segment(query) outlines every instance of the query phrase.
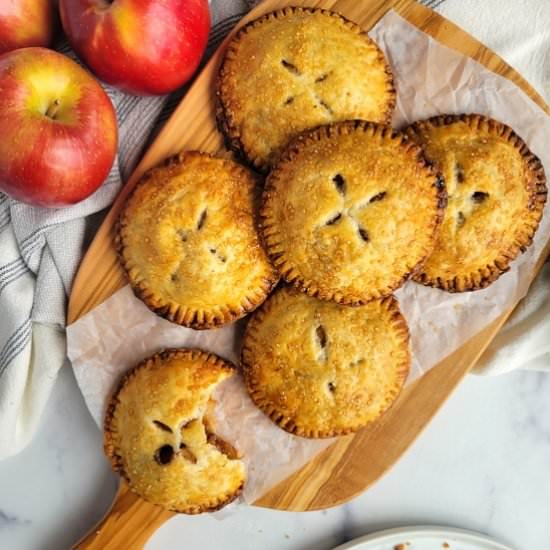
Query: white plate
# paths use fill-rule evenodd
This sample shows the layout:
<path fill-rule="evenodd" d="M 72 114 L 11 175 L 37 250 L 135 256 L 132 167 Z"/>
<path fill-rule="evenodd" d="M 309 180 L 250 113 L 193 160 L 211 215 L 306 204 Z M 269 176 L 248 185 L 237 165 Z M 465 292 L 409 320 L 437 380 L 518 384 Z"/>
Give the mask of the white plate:
<path fill-rule="evenodd" d="M 516 550 L 482 534 L 460 529 L 435 526 L 420 526 L 416 527 L 405 527 L 377 532 L 348 542 L 333 549 L 334 550 L 395 550 L 399 544 L 404 545 L 404 550 Z"/>

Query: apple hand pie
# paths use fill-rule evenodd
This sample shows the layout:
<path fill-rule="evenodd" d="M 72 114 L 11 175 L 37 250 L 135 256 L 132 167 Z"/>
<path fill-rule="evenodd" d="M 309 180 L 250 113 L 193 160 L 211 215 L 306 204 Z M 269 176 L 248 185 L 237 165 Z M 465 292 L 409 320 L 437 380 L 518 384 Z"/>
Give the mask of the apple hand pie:
<path fill-rule="evenodd" d="M 173 322 L 196 329 L 214 328 L 241 318 L 262 303 L 278 280 L 278 276 L 269 261 L 260 241 L 256 226 L 257 178 L 247 169 L 232 161 L 197 152 L 183 152 L 146 173 L 130 197 L 120 217 L 117 232 L 117 247 L 121 261 L 134 292 L 151 310 Z"/>
<path fill-rule="evenodd" d="M 408 142 L 405 135 L 388 127 L 362 121 L 347 121 L 306 132 L 289 145 L 267 179 L 261 212 L 263 236 L 269 255 L 284 279 L 312 296 L 349 305 L 356 305 L 389 295 L 417 271 L 433 249 L 446 201 L 445 191 L 433 168 L 426 163 L 418 145 Z"/>
<path fill-rule="evenodd" d="M 357 118 L 383 123 L 390 123 L 396 98 L 390 67 L 382 52 L 361 28 L 337 13 L 319 9 L 296 7 L 288 7 L 265 15 L 243 27 L 228 46 L 218 77 L 218 124 L 225 135 L 229 147 L 238 152 L 257 168 L 265 172 L 272 166 L 287 143 L 300 132 L 327 123 Z"/>
<path fill-rule="evenodd" d="M 453 292 L 475 290 L 487 287 L 509 268 L 511 262 L 530 245 L 542 217 L 547 195 L 546 180 L 542 164 L 513 130 L 504 124 L 481 115 L 445 115 L 414 123 L 407 130 L 408 135 L 424 148 L 426 157 L 433 162 L 445 181 L 448 194 L 448 204 L 435 250 L 415 278 L 418 282 Z"/>
<path fill-rule="evenodd" d="M 219 509 L 236 498 L 242 489 L 245 479 L 245 467 L 236 450 L 213 432 L 214 426 L 209 410 L 212 405 L 211 396 L 217 386 L 236 372 L 234 366 L 214 355 L 195 349 L 181 349 L 159 352 L 144 361 L 125 375 L 109 404 L 105 420 L 105 451 L 114 469 L 126 479 L 131 489 L 147 501 L 173 511 L 194 514 Z"/>
<path fill-rule="evenodd" d="M 283 287 L 274 293 L 252 317 L 245 331 L 242 353 L 243 370 L 248 391 L 256 405 L 284 430 L 297 435 L 314 438 L 331 437 L 355 431 L 380 417 L 391 405 L 399 394 L 409 371 L 410 359 L 407 324 L 400 312 L 397 300 L 392 296 L 354 308 L 317 300 L 289 287 Z"/>

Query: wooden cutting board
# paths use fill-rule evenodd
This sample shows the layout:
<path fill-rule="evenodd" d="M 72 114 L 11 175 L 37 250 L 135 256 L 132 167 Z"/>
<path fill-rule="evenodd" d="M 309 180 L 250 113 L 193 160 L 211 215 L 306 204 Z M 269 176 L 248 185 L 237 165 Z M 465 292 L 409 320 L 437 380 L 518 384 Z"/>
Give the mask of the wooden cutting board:
<path fill-rule="evenodd" d="M 354 435 L 342 438 L 300 470 L 259 499 L 255 505 L 277 509 L 299 511 L 320 509 L 340 504 L 359 494 L 388 470 L 412 443 L 464 376 L 472 367 L 506 319 L 510 312 L 498 319 L 417 381 L 407 387 L 395 405 L 378 423 Z M 68 322 L 72 323 L 104 301 L 125 284 L 113 247 L 113 227 L 126 197 L 145 170 L 182 149 L 197 149 L 213 152 L 223 152 L 222 138 L 216 129 L 214 113 L 214 83 L 225 42 L 205 68 L 146 154 L 115 202 L 84 258 L 74 284 L 68 310 Z M 511 68 L 497 56 L 459 28 L 435 13 L 411 0 L 293 0 L 266 0 L 239 23 L 238 27 L 266 12 L 289 5 L 299 5 L 321 7 L 338 11 L 368 30 L 392 7 L 412 23 L 444 44 L 477 60 L 493 71 L 515 82 L 546 112 L 550 112 L 538 94 Z M 122 482 L 112 509 L 106 517 L 77 547 L 107 550 L 141 548 L 154 530 L 173 514 L 140 500 Z"/>

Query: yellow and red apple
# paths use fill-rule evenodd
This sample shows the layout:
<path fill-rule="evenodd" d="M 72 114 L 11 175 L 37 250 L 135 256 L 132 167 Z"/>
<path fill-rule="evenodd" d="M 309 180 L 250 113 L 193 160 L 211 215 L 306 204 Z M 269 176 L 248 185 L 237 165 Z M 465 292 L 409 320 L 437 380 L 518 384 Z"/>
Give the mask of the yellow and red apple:
<path fill-rule="evenodd" d="M 141 95 L 168 93 L 178 88 L 189 79 L 197 68 L 206 46 L 210 25 L 208 0 L 60 0 L 60 12 L 63 27 L 74 49 L 99 78 L 129 93 Z"/>
<path fill-rule="evenodd" d="M 67 57 L 48 49 L 32 47 L 17 50 L 0 55 L 0 190 L 17 199 L 31 204 L 51 207 L 71 204 L 82 200 L 98 188 L 106 178 L 114 161 L 117 147 L 117 133 L 116 118 L 112 103 L 100 85 L 91 74 Z"/>
<path fill-rule="evenodd" d="M 19 48 L 33 46 L 46 46 L 50 44 L 54 28 L 54 0 L 0 0 L 0 54 Z"/>

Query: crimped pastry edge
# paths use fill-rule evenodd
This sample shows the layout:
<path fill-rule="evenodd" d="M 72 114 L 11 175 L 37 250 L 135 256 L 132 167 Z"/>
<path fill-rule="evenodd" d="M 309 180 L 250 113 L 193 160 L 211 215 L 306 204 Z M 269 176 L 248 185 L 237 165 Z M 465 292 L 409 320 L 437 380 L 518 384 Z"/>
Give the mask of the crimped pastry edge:
<path fill-rule="evenodd" d="M 422 127 L 431 126 L 438 127 L 450 125 L 457 122 L 464 122 L 470 127 L 476 129 L 486 125 L 488 132 L 504 138 L 516 148 L 534 177 L 534 183 L 530 201 L 530 211 L 534 214 L 530 219 L 533 223 L 524 225 L 529 231 L 519 235 L 517 241 L 506 250 L 492 263 L 478 269 L 479 281 L 473 276 L 477 273 L 471 273 L 468 279 L 457 275 L 451 279 L 444 279 L 440 277 L 431 277 L 421 270 L 413 278 L 416 282 L 453 293 L 479 290 L 487 287 L 498 279 L 501 275 L 509 270 L 511 262 L 515 260 L 519 254 L 525 252 L 532 242 L 539 225 L 547 198 L 547 188 L 544 168 L 539 158 L 533 154 L 520 136 L 508 125 L 484 115 L 473 113 L 467 114 L 447 114 L 435 116 L 427 119 L 415 122 L 404 130 L 411 140 L 419 144 L 420 140 L 418 135 Z M 442 177 L 436 161 L 434 167 Z"/>
<path fill-rule="evenodd" d="M 238 306 L 224 304 L 217 307 L 217 311 L 197 310 L 172 302 L 156 305 L 163 300 L 146 285 L 132 277 L 130 271 L 133 266 L 124 256 L 125 244 L 123 233 L 129 222 L 126 216 L 127 207 L 138 188 L 146 184 L 156 173 L 174 165 L 182 164 L 185 160 L 195 157 L 209 158 L 224 161 L 232 171 L 249 171 L 244 167 L 233 161 L 226 159 L 221 159 L 209 153 L 194 151 L 184 151 L 169 157 L 161 163 L 153 167 L 144 173 L 128 197 L 115 225 L 115 248 L 122 268 L 135 296 L 141 300 L 149 309 L 159 316 L 177 324 L 197 330 L 206 330 L 220 327 L 240 319 L 256 309 L 267 297 L 278 282 L 279 277 L 273 265 L 271 265 L 271 274 L 264 279 L 264 286 L 258 287 L 256 295 L 246 295 Z M 261 247 L 263 244 L 259 228 L 256 226 Z"/>
<path fill-rule="evenodd" d="M 391 321 L 396 333 L 400 335 L 405 351 L 405 361 L 397 367 L 400 383 L 387 397 L 385 407 L 380 410 L 378 416 L 362 425 L 338 429 L 317 430 L 297 425 L 294 419 L 278 411 L 263 393 L 261 385 L 255 384 L 254 380 L 249 376 L 249 370 L 253 361 L 254 347 L 260 345 L 256 338 L 258 327 L 274 305 L 286 297 L 285 293 L 299 292 L 287 286 L 282 286 L 270 296 L 268 300 L 251 316 L 244 333 L 241 351 L 241 366 L 246 387 L 251 398 L 258 408 L 282 429 L 294 435 L 311 439 L 317 439 L 341 436 L 356 432 L 368 425 L 378 421 L 393 406 L 400 394 L 410 371 L 411 359 L 408 324 L 399 307 L 398 300 L 392 295 L 380 299 L 381 306 L 392 311 Z"/>
<path fill-rule="evenodd" d="M 421 271 L 433 248 L 426 252 L 423 258 L 394 284 L 384 289 L 371 290 L 362 299 L 353 299 L 345 296 L 342 292 L 304 281 L 300 276 L 297 269 L 284 259 L 284 252 L 273 253 L 272 248 L 280 243 L 273 240 L 278 234 L 274 225 L 270 223 L 271 211 L 271 202 L 276 199 L 275 183 L 285 163 L 293 160 L 299 153 L 302 148 L 310 143 L 339 134 L 358 131 L 369 132 L 387 140 L 400 139 L 405 151 L 411 151 L 420 166 L 433 173 L 436 190 L 437 207 L 432 236 L 432 243 L 434 247 L 447 203 L 447 196 L 444 182 L 424 156 L 422 150 L 417 144 L 410 141 L 404 133 L 395 130 L 388 126 L 356 119 L 320 126 L 303 132 L 290 142 L 280 157 L 279 162 L 268 176 L 264 189 L 260 214 L 260 228 L 264 244 L 273 265 L 285 281 L 311 296 L 323 300 L 351 306 L 363 305 L 372 300 L 388 296 Z"/>
<path fill-rule="evenodd" d="M 207 504 L 189 506 L 183 509 L 168 508 L 149 500 L 136 491 L 124 469 L 120 455 L 116 451 L 116 446 L 114 440 L 116 430 L 113 425 L 115 411 L 119 403 L 118 397 L 123 389 L 132 379 L 140 369 L 145 369 L 152 365 L 158 360 L 165 361 L 175 357 L 182 357 L 194 359 L 201 359 L 236 374 L 237 370 L 236 366 L 216 355 L 197 348 L 169 348 L 156 353 L 143 360 L 134 367 L 125 372 L 111 396 L 108 402 L 104 418 L 104 452 L 115 472 L 125 479 L 130 489 L 141 498 L 159 507 L 179 513 L 192 515 L 219 510 L 237 498 L 241 493 L 244 486 L 244 480 L 234 492 L 213 500 Z"/>
<path fill-rule="evenodd" d="M 255 155 L 241 140 L 238 126 L 235 122 L 233 103 L 224 91 L 225 87 L 224 83 L 225 77 L 230 78 L 231 71 L 227 68 L 230 63 L 231 58 L 237 54 L 237 46 L 239 42 L 252 28 L 256 28 L 274 19 L 288 17 L 298 13 L 319 13 L 340 19 L 349 29 L 356 30 L 358 34 L 365 37 L 377 49 L 379 61 L 383 64 L 387 78 L 387 86 L 390 97 L 386 113 L 384 124 L 390 124 L 396 104 L 397 97 L 393 74 L 389 63 L 379 46 L 368 35 L 359 25 L 345 17 L 341 14 L 327 9 L 307 7 L 289 6 L 265 14 L 243 26 L 232 39 L 228 46 L 220 65 L 216 81 L 216 119 L 218 127 L 224 138 L 225 144 L 227 149 L 234 152 L 238 157 L 264 175 L 269 172 L 271 165 Z"/>

